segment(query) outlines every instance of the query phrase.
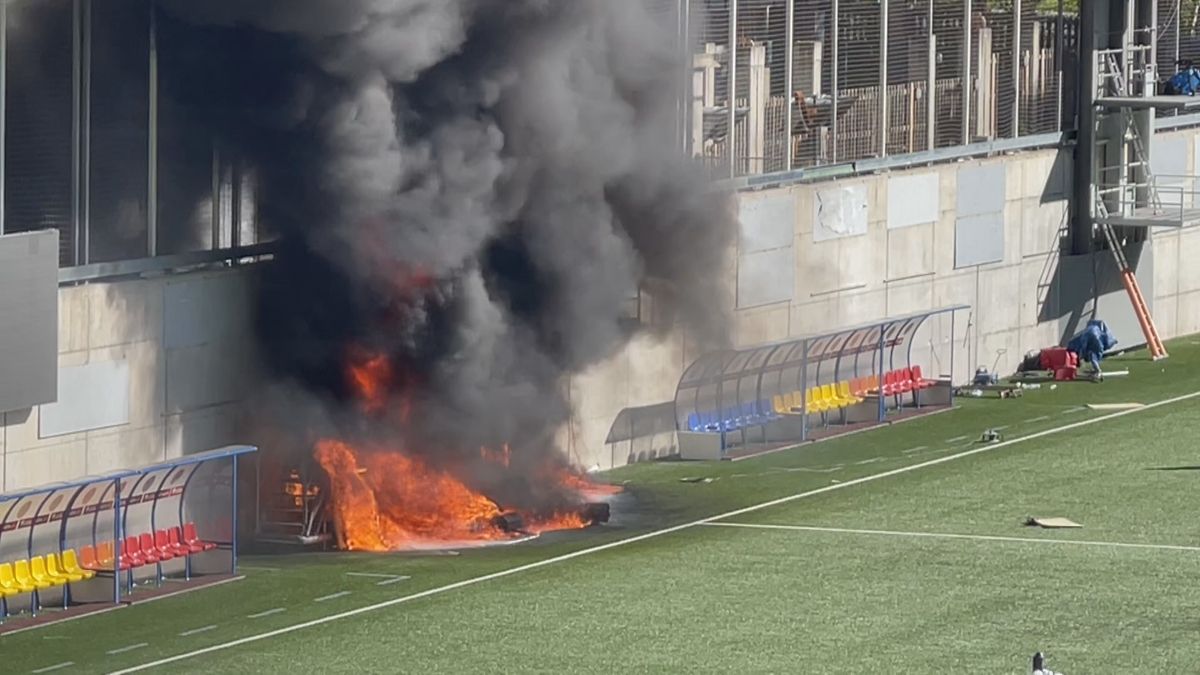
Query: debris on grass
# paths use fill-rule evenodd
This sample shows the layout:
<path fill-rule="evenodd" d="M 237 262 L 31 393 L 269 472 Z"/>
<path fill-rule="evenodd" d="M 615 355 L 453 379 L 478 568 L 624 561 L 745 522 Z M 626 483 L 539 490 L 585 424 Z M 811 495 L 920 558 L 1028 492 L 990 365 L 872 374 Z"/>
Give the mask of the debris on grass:
<path fill-rule="evenodd" d="M 1002 438 L 1001 434 L 995 429 L 987 429 L 982 434 L 978 442 L 983 443 L 993 443 L 1000 442 Z"/>
<path fill-rule="evenodd" d="M 1107 403 L 1087 404 L 1087 408 L 1091 410 L 1124 410 L 1135 409 L 1145 407 L 1143 403 L 1130 402 L 1125 403 Z"/>
<path fill-rule="evenodd" d="M 1051 517 L 1041 518 L 1031 517 L 1026 520 L 1025 525 L 1040 527 L 1046 529 L 1077 528 L 1082 528 L 1082 525 L 1063 517 Z"/>

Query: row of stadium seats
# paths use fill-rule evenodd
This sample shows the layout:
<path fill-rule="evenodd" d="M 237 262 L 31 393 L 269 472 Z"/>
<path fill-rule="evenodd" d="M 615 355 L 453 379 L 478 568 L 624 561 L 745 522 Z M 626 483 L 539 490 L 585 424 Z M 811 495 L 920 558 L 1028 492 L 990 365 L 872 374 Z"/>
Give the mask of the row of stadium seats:
<path fill-rule="evenodd" d="M 92 578 L 96 572 L 82 568 L 74 549 L 67 549 L 60 554 L 54 553 L 10 562 L 0 563 L 0 598 L 6 598 Z"/>
<path fill-rule="evenodd" d="M 695 432 L 711 432 L 732 431 L 748 427 L 761 425 L 778 418 L 766 399 L 753 403 L 747 403 L 739 407 L 731 407 L 721 411 L 690 414 L 688 418 L 688 430 Z"/>
<path fill-rule="evenodd" d="M 689 414 L 687 430 L 695 432 L 712 432 L 731 431 L 764 424 L 786 415 L 794 415 L 803 412 L 813 414 L 837 410 L 862 402 L 867 395 L 895 396 L 928 388 L 935 385 L 936 381 L 923 378 L 920 365 L 886 372 L 881 380 L 877 374 L 811 387 L 806 395 L 799 391 L 774 396 L 770 401 L 764 400 L 719 411 Z"/>
<path fill-rule="evenodd" d="M 217 544 L 200 540 L 197 535 L 194 523 L 186 523 L 182 529 L 178 527 L 127 537 L 117 546 L 118 569 L 126 570 L 214 549 Z M 86 546 L 81 549 L 82 567 L 96 571 L 111 571 L 114 566 L 114 547 L 112 542 L 103 542 L 97 546 Z"/>

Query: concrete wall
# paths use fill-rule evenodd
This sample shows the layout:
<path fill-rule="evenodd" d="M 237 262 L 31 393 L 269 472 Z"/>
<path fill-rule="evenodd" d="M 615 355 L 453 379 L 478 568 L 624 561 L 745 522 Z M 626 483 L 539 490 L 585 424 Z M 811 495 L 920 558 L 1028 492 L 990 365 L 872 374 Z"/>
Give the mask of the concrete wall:
<path fill-rule="evenodd" d="M 1145 343 L 1109 253 L 1073 257 L 1060 255 L 1060 240 L 1068 221 L 1073 158 L 1070 148 L 1029 152 L 818 183 L 792 185 L 739 193 L 742 232 L 730 256 L 734 260 L 731 339 L 738 346 L 748 346 L 818 333 L 878 319 L 959 304 L 973 307 L 957 317 L 953 378 L 961 383 L 980 365 L 1011 373 L 1026 351 L 1064 342 L 1093 317 L 1108 321 L 1124 347 Z M 690 359 L 681 357 L 679 336 L 666 345 L 643 341 L 570 383 L 577 421 L 565 434 L 573 457 L 583 465 L 623 465 L 627 457 L 602 443 L 620 409 L 673 400 L 674 387 Z M 1200 256 L 1200 227 L 1154 231 L 1150 244 L 1134 246 L 1128 253 L 1163 337 L 1200 332 L 1200 265 L 1186 264 Z M 1200 131 L 1188 130 L 1158 135 L 1155 146 L 1172 172 L 1199 173 Z M 927 327 L 919 337 L 926 349 L 917 358 L 927 374 L 949 375 L 949 320 Z"/>
<path fill-rule="evenodd" d="M 250 287 L 255 277 L 250 270 L 209 272 L 59 289 L 59 397 L 56 403 L 0 414 L 0 492 L 149 463 L 236 442 L 244 394 L 255 381 L 250 320 Z"/>

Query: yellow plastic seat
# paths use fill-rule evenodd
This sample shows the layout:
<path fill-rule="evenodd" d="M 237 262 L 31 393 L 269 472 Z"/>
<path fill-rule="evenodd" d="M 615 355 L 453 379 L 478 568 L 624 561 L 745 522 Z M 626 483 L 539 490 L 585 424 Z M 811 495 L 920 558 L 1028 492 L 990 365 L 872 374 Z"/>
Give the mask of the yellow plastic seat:
<path fill-rule="evenodd" d="M 30 592 L 49 587 L 48 583 L 39 582 L 32 578 L 29 561 L 25 560 L 19 560 L 14 563 L 14 577 L 17 584 L 22 592 Z"/>
<path fill-rule="evenodd" d="M 71 575 L 78 575 L 84 580 L 93 578 L 96 574 L 95 571 L 83 568 L 80 564 L 78 559 L 77 552 L 73 549 L 66 549 L 62 555 L 62 565 L 63 571 Z"/>
<path fill-rule="evenodd" d="M 853 405 L 862 402 L 862 398 L 852 393 L 849 381 L 843 381 L 838 384 L 838 394 L 840 399 L 844 401 L 844 405 Z"/>
<path fill-rule="evenodd" d="M 783 396 L 777 394 L 772 397 L 772 406 L 775 413 L 780 414 L 790 414 L 790 410 L 785 405 Z"/>
<path fill-rule="evenodd" d="M 0 598 L 11 597 L 23 593 L 16 581 L 11 563 L 2 563 L 0 566 Z"/>
<path fill-rule="evenodd" d="M 817 413 L 824 412 L 827 408 L 824 400 L 820 393 L 820 387 L 814 387 L 807 390 L 805 406 L 808 413 Z"/>
<path fill-rule="evenodd" d="M 66 579 L 56 577 L 49 573 L 46 559 L 42 556 L 36 556 L 30 559 L 31 571 L 31 576 L 35 583 L 39 584 L 44 584 L 46 588 L 62 585 L 66 583 Z"/>
<path fill-rule="evenodd" d="M 68 572 L 60 561 L 58 554 L 53 552 L 46 555 L 46 568 L 51 578 L 62 580 L 61 583 L 67 583 L 81 581 L 85 578 L 84 575 Z"/>

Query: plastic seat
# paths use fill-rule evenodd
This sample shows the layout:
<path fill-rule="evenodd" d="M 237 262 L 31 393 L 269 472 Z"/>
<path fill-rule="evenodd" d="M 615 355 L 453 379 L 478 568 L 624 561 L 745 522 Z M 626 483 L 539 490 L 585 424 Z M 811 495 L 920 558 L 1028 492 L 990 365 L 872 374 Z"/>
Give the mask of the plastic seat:
<path fill-rule="evenodd" d="M 59 584 L 81 581 L 85 578 L 84 575 L 67 571 L 61 561 L 59 554 L 51 552 L 45 556 L 45 564 L 47 573 L 52 579 L 59 580 Z"/>
<path fill-rule="evenodd" d="M 16 580 L 12 563 L 2 563 L 0 566 L 0 597 L 10 597 L 34 590 L 33 588 L 26 588 Z"/>
<path fill-rule="evenodd" d="M 864 399 L 852 391 L 851 382 L 849 381 L 842 381 L 839 385 L 839 396 L 850 405 L 861 403 Z"/>
<path fill-rule="evenodd" d="M 183 543 L 181 532 L 179 527 L 172 527 L 168 532 L 168 541 L 171 549 L 177 557 L 188 556 L 192 551 L 187 545 Z"/>
<path fill-rule="evenodd" d="M 44 584 L 48 587 L 52 587 L 64 585 L 69 580 L 64 577 L 57 577 L 50 572 L 47 560 L 44 556 L 36 556 L 30 559 L 31 577 L 37 584 Z"/>
<path fill-rule="evenodd" d="M 918 365 L 912 367 L 912 380 L 915 388 L 920 389 L 926 389 L 935 386 L 937 382 L 931 379 L 925 379 L 922 374 L 921 367 Z"/>
<path fill-rule="evenodd" d="M 168 538 L 168 534 L 166 530 L 157 530 L 154 534 L 154 546 L 159 555 L 161 560 L 169 560 L 177 556 L 177 554 L 171 545 Z"/>
<path fill-rule="evenodd" d="M 98 545 L 96 551 L 96 567 L 92 568 L 97 571 L 112 571 L 115 565 L 119 570 L 127 570 L 132 566 L 130 560 L 124 550 L 124 542 L 121 542 L 119 557 L 119 561 L 115 560 L 117 553 L 114 549 L 114 544 L 109 540 Z"/>
<path fill-rule="evenodd" d="M 834 410 L 842 408 L 841 401 L 835 396 L 833 385 L 831 384 L 825 384 L 820 386 L 820 395 L 825 405 L 827 410 Z"/>
<path fill-rule="evenodd" d="M 95 547 L 91 545 L 85 545 L 80 549 L 77 561 L 77 565 L 82 569 L 91 571 L 99 568 Z M 66 553 L 74 554 L 73 550 Z M 64 564 L 68 561 L 64 559 Z"/>
<path fill-rule="evenodd" d="M 144 565 L 148 562 L 142 553 L 138 537 L 134 536 L 130 536 L 125 539 L 119 544 L 118 553 L 121 569 L 125 569 L 139 567 Z"/>
<path fill-rule="evenodd" d="M 91 579 L 96 575 L 93 570 L 85 568 L 81 565 L 74 549 L 68 549 L 62 552 L 62 570 L 66 573 L 75 576 L 79 576 L 83 580 Z M 94 549 L 92 555 L 94 560 Z M 84 547 L 86 549 L 91 547 Z"/>
<path fill-rule="evenodd" d="M 145 564 L 156 564 L 160 559 L 155 549 L 152 535 L 146 534 L 142 534 L 135 537 L 130 537 L 134 542 L 134 547 L 133 549 Z"/>
<path fill-rule="evenodd" d="M 17 582 L 24 591 L 30 591 L 48 588 L 52 585 L 46 581 L 40 581 L 34 578 L 30 568 L 30 564 L 28 560 L 19 560 L 14 563 L 14 575 Z"/>
<path fill-rule="evenodd" d="M 191 522 L 183 525 L 183 542 L 195 551 L 198 545 L 202 551 L 212 550 L 218 546 L 214 543 L 201 541 L 197 535 L 195 523 Z"/>

